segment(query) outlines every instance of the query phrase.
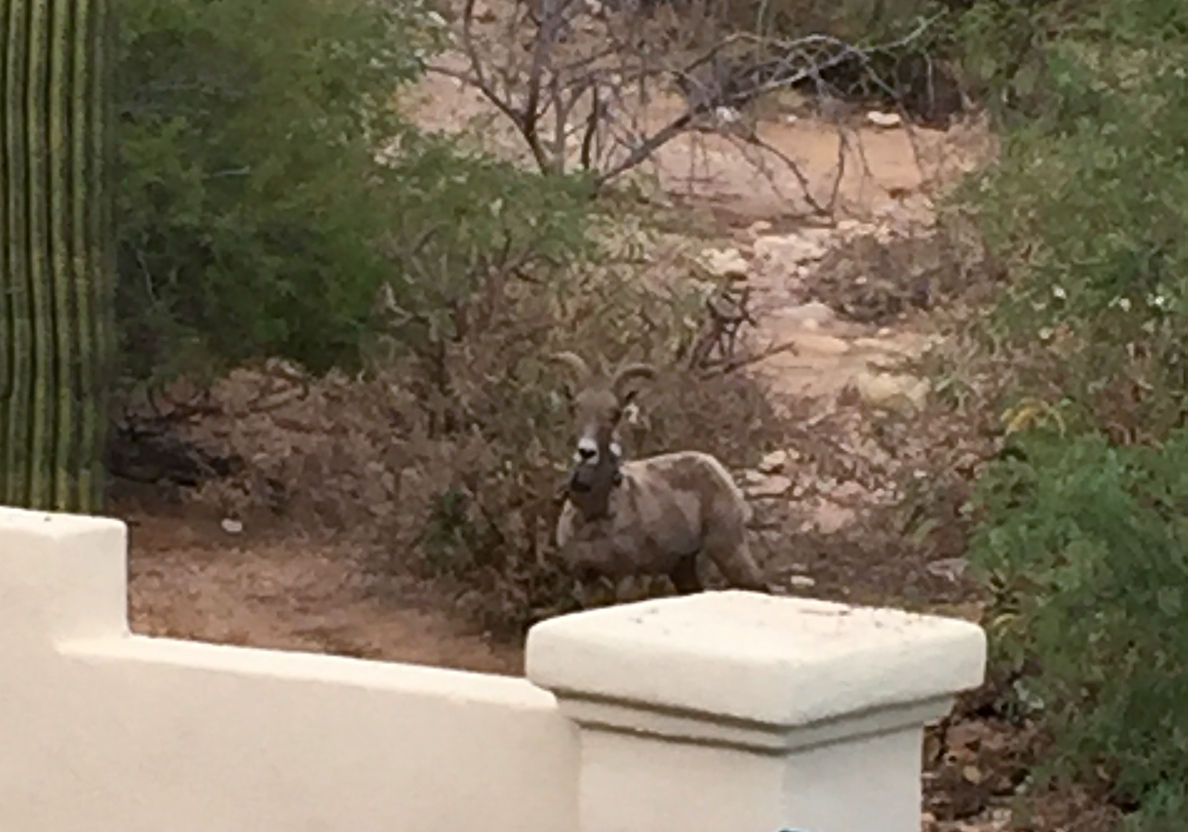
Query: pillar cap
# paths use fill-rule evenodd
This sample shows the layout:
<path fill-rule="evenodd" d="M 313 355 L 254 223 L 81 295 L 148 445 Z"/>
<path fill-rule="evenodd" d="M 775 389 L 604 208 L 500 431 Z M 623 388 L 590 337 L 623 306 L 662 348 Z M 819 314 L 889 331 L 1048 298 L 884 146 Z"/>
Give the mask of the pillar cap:
<path fill-rule="evenodd" d="M 788 729 L 885 709 L 908 710 L 922 703 L 945 701 L 956 692 L 978 686 L 983 680 L 986 655 L 985 631 L 971 622 L 901 611 L 731 590 L 619 605 L 550 619 L 533 626 L 527 638 L 526 674 L 532 682 L 555 693 L 564 707 L 566 700 L 600 703 Z"/>

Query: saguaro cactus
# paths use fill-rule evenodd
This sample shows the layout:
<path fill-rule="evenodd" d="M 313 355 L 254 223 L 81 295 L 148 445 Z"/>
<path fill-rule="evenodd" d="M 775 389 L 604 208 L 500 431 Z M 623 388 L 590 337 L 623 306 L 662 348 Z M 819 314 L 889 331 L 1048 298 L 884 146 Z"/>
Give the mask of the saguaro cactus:
<path fill-rule="evenodd" d="M 0 257 L 0 503 L 65 511 L 96 511 L 102 500 L 102 450 L 105 439 L 107 378 L 113 346 L 112 296 L 114 265 L 111 192 L 108 183 L 111 129 L 106 63 L 110 38 L 108 0 L 0 0 Z"/>

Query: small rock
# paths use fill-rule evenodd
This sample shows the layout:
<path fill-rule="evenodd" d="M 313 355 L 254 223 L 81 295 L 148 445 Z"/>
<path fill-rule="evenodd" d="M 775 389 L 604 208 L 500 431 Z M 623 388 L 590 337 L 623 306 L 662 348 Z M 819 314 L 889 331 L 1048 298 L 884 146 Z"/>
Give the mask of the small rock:
<path fill-rule="evenodd" d="M 732 124 L 738 122 L 741 118 L 739 111 L 733 108 L 724 106 L 720 106 L 715 109 L 715 117 L 721 124 Z"/>
<path fill-rule="evenodd" d="M 863 371 L 854 378 L 854 387 L 862 400 L 873 406 L 901 412 L 918 411 L 924 407 L 930 387 L 928 379 L 920 379 L 910 375 L 901 375 Z"/>
<path fill-rule="evenodd" d="M 878 231 L 878 226 L 874 224 L 853 219 L 841 220 L 837 225 L 837 230 L 840 236 L 847 240 L 851 240 L 855 238 L 871 236 L 876 235 Z"/>
<path fill-rule="evenodd" d="M 853 342 L 858 348 L 873 351 L 896 354 L 904 356 L 912 356 L 918 353 L 918 351 L 907 345 L 880 338 L 860 337 Z"/>
<path fill-rule="evenodd" d="M 222 530 L 228 534 L 240 534 L 243 530 L 243 525 L 241 521 L 230 518 L 223 518 L 220 523 Z"/>
<path fill-rule="evenodd" d="M 796 264 L 818 260 L 824 257 L 828 250 L 824 235 L 803 231 L 798 233 L 779 235 L 766 235 L 757 239 L 754 245 L 756 254 L 761 257 L 787 264 Z"/>
<path fill-rule="evenodd" d="M 703 253 L 705 265 L 711 272 L 720 277 L 739 279 L 747 279 L 750 264 L 736 248 L 729 249 L 709 249 Z"/>
<path fill-rule="evenodd" d="M 791 339 L 798 350 L 825 355 L 842 355 L 849 351 L 851 345 L 846 341 L 834 336 L 805 332 L 796 335 Z"/>
<path fill-rule="evenodd" d="M 788 453 L 784 450 L 776 450 L 765 455 L 759 464 L 758 471 L 764 474 L 775 474 L 783 471 L 788 461 Z"/>
<path fill-rule="evenodd" d="M 835 320 L 836 314 L 832 308 L 825 304 L 817 301 L 784 308 L 778 311 L 778 317 L 804 325 L 810 328 Z"/>
<path fill-rule="evenodd" d="M 425 487 L 425 475 L 414 467 L 410 466 L 401 470 L 397 479 L 396 486 L 396 494 L 407 495 L 421 493 Z M 565 470 L 563 465 L 561 470 Z"/>
<path fill-rule="evenodd" d="M 840 484 L 832 490 L 832 496 L 841 500 L 856 499 L 867 494 L 866 490 L 860 483 L 853 481 L 848 481 Z"/>
<path fill-rule="evenodd" d="M 787 124 L 794 124 L 800 119 L 797 115 L 793 113 L 787 113 L 782 116 L 782 120 Z"/>
<path fill-rule="evenodd" d="M 495 13 L 488 5 L 480 0 L 476 0 L 472 10 L 472 15 L 473 19 L 479 22 L 489 23 L 495 20 Z"/>
<path fill-rule="evenodd" d="M 875 126 L 886 128 L 890 128 L 900 126 L 902 122 L 901 116 L 897 113 L 874 111 L 873 110 L 868 112 L 866 116 L 868 121 Z"/>
<path fill-rule="evenodd" d="M 791 575 L 788 580 L 789 585 L 794 588 L 811 588 L 816 585 L 816 581 L 812 577 L 805 575 Z"/>
<path fill-rule="evenodd" d="M 764 478 L 757 482 L 751 481 L 745 489 L 747 496 L 754 498 L 765 498 L 778 497 L 785 494 L 791 489 L 793 484 L 791 479 L 782 475 L 759 475 Z"/>
<path fill-rule="evenodd" d="M 982 782 L 984 778 L 982 771 L 978 767 L 971 764 L 963 767 L 961 772 L 964 780 L 972 784 L 976 785 Z"/>
<path fill-rule="evenodd" d="M 758 237 L 770 231 L 773 226 L 771 222 L 766 220 L 759 220 L 749 225 L 748 232 L 753 237 Z"/>
<path fill-rule="evenodd" d="M 820 533 L 828 535 L 835 533 L 854 521 L 856 517 L 855 511 L 826 500 L 820 502 L 816 507 L 810 525 L 816 528 Z"/>

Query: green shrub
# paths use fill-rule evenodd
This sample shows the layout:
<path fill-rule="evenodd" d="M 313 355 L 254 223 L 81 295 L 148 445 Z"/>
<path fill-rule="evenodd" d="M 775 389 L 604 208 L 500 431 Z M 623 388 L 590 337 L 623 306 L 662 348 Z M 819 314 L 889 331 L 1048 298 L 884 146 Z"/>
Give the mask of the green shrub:
<path fill-rule="evenodd" d="M 1188 431 L 1176 431 L 1158 447 L 1119 448 L 1099 434 L 1068 438 L 1054 431 L 1039 429 L 1020 434 L 981 480 L 974 503 L 983 518 L 970 547 L 974 562 L 996 590 L 994 633 L 1000 661 L 1017 668 L 1031 658 L 1039 668 L 1023 682 L 1054 731 L 1060 756 L 1051 760 L 1055 771 L 1093 778 L 1104 769 L 1118 795 L 1130 799 L 1184 797 L 1188 774 Z"/>
<path fill-rule="evenodd" d="M 1004 136 L 997 162 L 965 182 L 956 197 L 978 222 L 992 256 L 1006 267 L 1010 283 L 1000 302 L 979 325 L 981 342 L 1004 373 L 995 382 L 1019 407 L 1008 413 L 1007 453 L 981 475 L 975 506 L 978 523 L 971 554 L 995 592 L 993 636 L 999 662 L 1026 671 L 1021 683 L 1037 702 L 1059 750 L 1050 772 L 1109 783 L 1117 797 L 1141 802 L 1134 829 L 1160 829 L 1183 812 L 1188 744 L 1188 617 L 1181 594 L 1188 583 L 1188 436 L 1183 427 L 1188 381 L 1188 242 L 1188 164 L 1183 137 L 1188 130 L 1188 96 L 1182 57 L 1188 44 L 1188 7 L 1160 0 L 1030 3 L 978 0 L 958 26 L 966 73 L 996 111 Z"/>
<path fill-rule="evenodd" d="M 120 263 L 119 312 L 125 357 L 135 375 L 165 374 L 214 359 L 223 364 L 273 350 L 321 369 L 350 354 L 385 268 L 371 243 L 387 218 L 372 172 L 373 143 L 397 134 L 400 126 L 384 105 L 393 85 L 413 78 L 417 70 L 416 9 L 409 3 L 406 16 L 365 0 L 264 0 L 248 3 L 184 0 L 132 0 L 121 5 L 121 43 L 117 61 L 118 85 Z"/>
<path fill-rule="evenodd" d="M 509 294 L 529 286 L 535 291 L 550 290 L 574 278 L 569 266 L 587 261 L 597 251 L 588 234 L 593 221 L 590 182 L 576 176 L 543 176 L 488 157 L 465 153 L 447 140 L 408 135 L 401 144 L 398 158 L 383 170 L 386 197 L 385 214 L 394 223 L 384 236 L 384 248 L 391 266 L 384 341 L 391 357 L 410 352 L 440 367 L 447 344 L 466 341 L 472 333 L 497 324 Z"/>
<path fill-rule="evenodd" d="M 457 150 L 448 140 L 419 136 L 391 107 L 396 87 L 417 77 L 423 56 L 439 43 L 431 14 L 416 0 L 390 4 L 359 0 L 262 0 L 250 3 L 200 0 L 132 0 L 124 5 L 119 60 L 120 215 L 118 311 L 126 371 L 135 378 L 169 377 L 179 372 L 222 369 L 262 355 L 292 358 L 315 372 L 359 364 L 361 348 L 374 341 L 377 294 L 387 285 L 400 307 L 438 327 L 472 287 L 475 271 L 515 262 L 526 269 L 542 258 L 556 263 L 577 254 L 583 243 L 584 183 L 549 181 Z M 414 347 L 423 346 L 424 336 L 409 331 Z"/>
<path fill-rule="evenodd" d="M 1045 5 L 1027 20 L 1042 31 L 1014 59 L 1043 67 L 1026 85 L 1044 98 L 1044 111 L 1021 126 L 1007 128 L 1001 160 L 967 182 L 958 198 L 973 208 L 993 254 L 1011 267 L 1015 285 L 991 325 L 1010 345 L 1023 346 L 1063 339 L 1066 359 L 1051 378 L 1080 404 L 1090 406 L 1120 373 L 1132 377 L 1141 390 L 1171 396 L 1184 388 L 1182 333 L 1188 320 L 1188 247 L 1181 232 L 1188 217 L 1188 153 L 1181 138 L 1188 127 L 1188 87 L 1183 82 L 1182 51 L 1188 44 L 1188 10 L 1154 0 L 1118 0 L 1089 5 L 1056 36 L 1039 25 L 1060 6 Z M 968 33 L 982 44 L 995 44 L 992 14 L 1022 15 L 1029 8 L 982 1 L 967 16 Z M 1003 64 L 989 61 L 997 90 L 1017 89 L 1020 82 Z M 1052 365 L 1051 356 L 1041 349 L 1039 359 Z M 1165 417 L 1160 429 L 1175 423 Z"/>
<path fill-rule="evenodd" d="M 1025 86 L 1044 105 L 1026 122 L 1003 120 L 1003 148 L 998 162 L 966 181 L 956 197 L 973 213 L 994 258 L 1007 267 L 1011 287 L 983 328 L 989 339 L 1013 359 L 1015 395 L 1065 402 L 1069 428 L 1103 429 L 1120 444 L 1157 441 L 1182 423 L 1188 379 L 1188 245 L 1181 231 L 1188 220 L 1188 158 L 1182 138 L 1188 127 L 1188 86 L 1183 83 L 1182 53 L 1188 42 L 1188 9 L 1154 0 L 1105 0 L 1076 9 L 1062 4 L 1016 6 L 983 0 L 963 19 L 968 37 L 983 44 L 994 44 L 994 22 L 1006 15 L 1009 41 L 1023 29 L 1023 13 L 1036 29 L 1009 64 L 988 60 L 985 76 L 998 92 L 1019 92 L 1020 76 L 1012 67 L 1022 60 L 1037 69 Z"/>

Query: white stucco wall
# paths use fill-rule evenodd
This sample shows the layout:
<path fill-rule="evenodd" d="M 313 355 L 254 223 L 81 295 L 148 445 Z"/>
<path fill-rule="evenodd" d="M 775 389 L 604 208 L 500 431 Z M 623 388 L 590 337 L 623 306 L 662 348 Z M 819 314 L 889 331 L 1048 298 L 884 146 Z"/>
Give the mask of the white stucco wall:
<path fill-rule="evenodd" d="M 0 509 L 0 831 L 9 832 L 427 832 L 478 829 L 505 832 L 563 832 L 576 829 L 577 729 L 559 714 L 553 696 L 524 680 L 407 665 L 129 636 L 125 616 L 125 531 L 119 523 Z"/>
<path fill-rule="evenodd" d="M 918 832 L 920 815 L 920 753 L 923 725 L 948 710 L 953 692 L 981 683 L 985 657 L 984 632 L 967 622 L 752 593 L 722 592 L 624 605 L 541 622 L 529 633 L 527 680 L 294 652 L 241 648 L 132 636 L 126 624 L 126 533 L 116 521 L 0 509 L 0 832 L 737 832 Z"/>

